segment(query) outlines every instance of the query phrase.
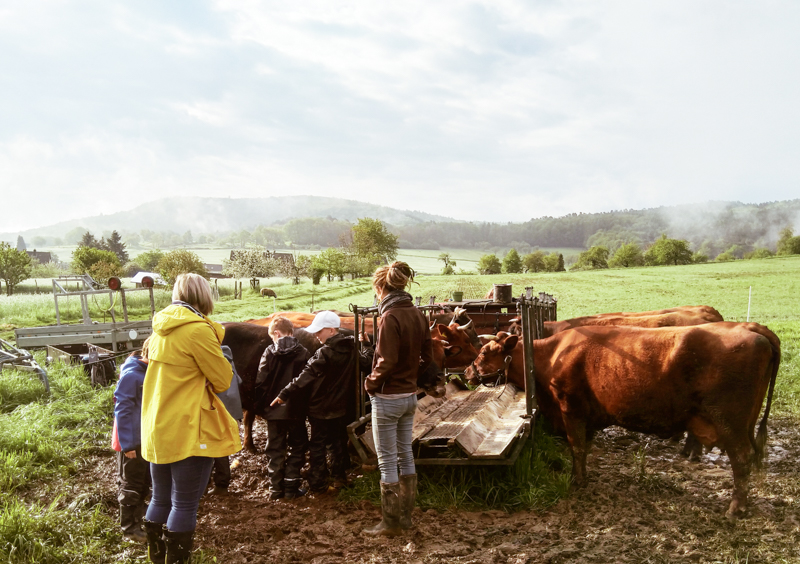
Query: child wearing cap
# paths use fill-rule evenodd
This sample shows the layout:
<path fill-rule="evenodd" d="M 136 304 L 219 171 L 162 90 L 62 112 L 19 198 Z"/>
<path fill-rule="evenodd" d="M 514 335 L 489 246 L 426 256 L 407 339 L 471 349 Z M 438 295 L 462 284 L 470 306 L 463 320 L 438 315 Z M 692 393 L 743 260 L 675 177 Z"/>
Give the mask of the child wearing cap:
<path fill-rule="evenodd" d="M 326 452 L 330 448 L 331 457 L 330 474 L 333 478 L 335 487 L 344 487 L 347 483 L 346 472 L 348 465 L 347 438 L 346 428 L 348 411 L 352 414 L 354 397 L 355 363 L 359 362 L 363 370 L 370 370 L 372 358 L 358 353 L 354 337 L 339 333 L 340 321 L 338 315 L 330 311 L 323 311 L 318 313 L 306 331 L 315 335 L 323 346 L 315 353 L 298 376 L 282 389 L 270 406 L 283 404 L 290 398 L 310 388 L 308 404 L 308 417 L 311 429 L 309 448 L 310 472 L 308 478 L 311 493 L 327 492 L 329 471 L 326 462 Z"/>

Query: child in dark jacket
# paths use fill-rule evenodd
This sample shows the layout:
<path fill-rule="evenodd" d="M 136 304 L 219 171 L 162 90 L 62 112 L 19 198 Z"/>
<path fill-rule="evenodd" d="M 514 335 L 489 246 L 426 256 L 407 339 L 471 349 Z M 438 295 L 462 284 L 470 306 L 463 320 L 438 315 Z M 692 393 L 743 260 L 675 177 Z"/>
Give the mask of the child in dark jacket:
<path fill-rule="evenodd" d="M 142 345 L 141 355 L 133 354 L 126 359 L 121 368 L 120 375 L 114 394 L 115 400 L 114 413 L 115 421 L 112 445 L 118 452 L 118 464 L 119 482 L 118 499 L 120 506 L 120 522 L 125 539 L 144 543 L 147 537 L 142 529 L 142 521 L 146 507 L 145 500 L 150 490 L 150 464 L 141 456 L 141 423 L 142 389 L 148 364 L 149 337 Z"/>
<path fill-rule="evenodd" d="M 275 406 L 286 402 L 306 390 L 310 390 L 308 417 L 311 429 L 311 438 L 309 444 L 310 473 L 308 478 L 310 490 L 315 493 L 327 492 L 329 472 L 326 460 L 328 448 L 331 455 L 330 475 L 334 478 L 334 487 L 344 487 L 347 483 L 346 471 L 348 467 L 347 434 L 346 429 L 348 412 L 353 412 L 356 361 L 364 371 L 371 369 L 371 356 L 358 354 L 354 337 L 339 334 L 340 317 L 330 310 L 317 313 L 312 323 L 306 330 L 316 336 L 323 346 L 317 350 L 300 375 L 283 388 L 270 405 Z"/>
<path fill-rule="evenodd" d="M 267 421 L 268 435 L 266 454 L 269 458 L 268 473 L 270 482 L 269 499 L 274 500 L 282 498 L 292 499 L 305 494 L 300 488 L 301 478 L 300 472 L 304 463 L 308 440 L 305 422 L 308 406 L 308 393 L 299 393 L 281 405 L 270 405 L 280 391 L 300 374 L 309 358 L 309 352 L 293 337 L 293 324 L 284 316 L 276 316 L 269 325 L 269 333 L 274 343 L 269 345 L 262 356 L 256 381 L 256 387 L 259 399 L 256 411 Z"/>

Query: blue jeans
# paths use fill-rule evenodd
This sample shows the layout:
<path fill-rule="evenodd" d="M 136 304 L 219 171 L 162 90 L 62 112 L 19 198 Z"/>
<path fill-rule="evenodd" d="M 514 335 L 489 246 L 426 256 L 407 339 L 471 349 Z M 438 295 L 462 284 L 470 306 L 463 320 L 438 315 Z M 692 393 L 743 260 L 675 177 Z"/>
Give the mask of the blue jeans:
<path fill-rule="evenodd" d="M 400 475 L 415 474 L 415 468 L 412 447 L 412 437 L 413 421 L 417 403 L 417 396 L 413 394 L 405 398 L 395 399 L 389 399 L 371 396 L 373 437 L 377 453 L 382 483 L 395 483 L 399 481 L 398 470 Z"/>
<path fill-rule="evenodd" d="M 150 464 L 153 490 L 151 501 L 146 514 L 146 519 L 152 522 L 166 525 L 168 530 L 174 532 L 183 532 L 194 531 L 196 527 L 199 502 L 209 481 L 214 461 L 211 457 L 191 457 L 169 464 Z"/>

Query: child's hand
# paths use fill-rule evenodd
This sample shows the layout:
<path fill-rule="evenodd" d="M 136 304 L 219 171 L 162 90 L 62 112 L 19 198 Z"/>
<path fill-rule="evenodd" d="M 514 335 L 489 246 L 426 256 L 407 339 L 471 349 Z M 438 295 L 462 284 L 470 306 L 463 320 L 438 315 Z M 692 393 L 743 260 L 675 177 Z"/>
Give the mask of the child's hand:
<path fill-rule="evenodd" d="M 124 453 L 124 456 L 129 459 L 134 459 L 136 458 L 136 454 L 135 450 L 131 450 Z"/>
<path fill-rule="evenodd" d="M 285 401 L 280 398 L 281 397 L 277 397 L 271 402 L 270 406 L 275 406 L 276 404 L 281 405 L 285 405 Z"/>

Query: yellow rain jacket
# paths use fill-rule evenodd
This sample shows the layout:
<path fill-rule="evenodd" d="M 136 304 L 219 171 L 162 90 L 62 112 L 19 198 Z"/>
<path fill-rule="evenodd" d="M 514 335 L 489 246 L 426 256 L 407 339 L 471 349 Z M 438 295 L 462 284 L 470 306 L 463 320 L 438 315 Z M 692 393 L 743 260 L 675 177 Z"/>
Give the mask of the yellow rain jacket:
<path fill-rule="evenodd" d="M 149 362 L 143 389 L 141 429 L 142 435 L 141 453 L 144 459 L 157 464 L 166 464 L 182 460 L 192 456 L 213 457 L 227 456 L 241 450 L 238 424 L 227 412 L 221 400 L 213 392 L 222 392 L 230 386 L 233 369 L 221 352 L 220 345 L 224 335 L 224 327 L 205 316 L 201 317 L 186 307 L 171 305 L 154 315 L 153 333 L 149 350 Z"/>

